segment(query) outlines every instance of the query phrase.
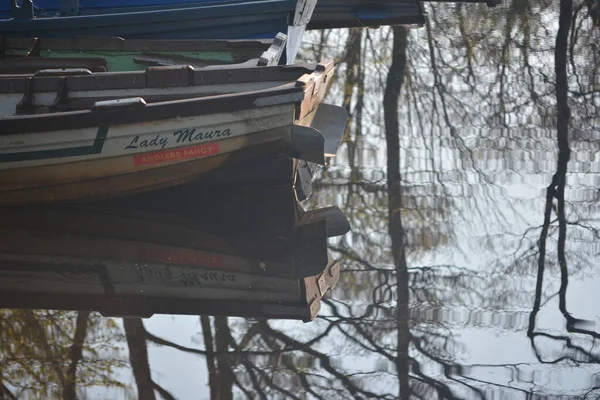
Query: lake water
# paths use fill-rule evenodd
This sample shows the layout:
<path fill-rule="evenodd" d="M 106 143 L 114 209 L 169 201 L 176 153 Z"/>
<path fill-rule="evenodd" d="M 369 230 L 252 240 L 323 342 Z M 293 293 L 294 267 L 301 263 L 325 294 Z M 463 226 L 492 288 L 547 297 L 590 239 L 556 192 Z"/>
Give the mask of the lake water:
<path fill-rule="evenodd" d="M 426 26 L 306 32 L 300 60 L 335 59 L 339 66 L 326 101 L 346 108 L 351 119 L 335 160 L 318 171 L 306 209 L 338 205 L 350 221 L 352 232 L 329 241 L 330 251 L 343 268 L 337 286 L 324 298 L 318 319 L 307 324 L 299 321 L 160 315 L 147 319 L 104 318 L 92 312 L 86 321 L 69 312 L 1 311 L 0 375 L 7 391 L 35 398 L 60 397 L 66 384 L 77 324 L 88 324 L 83 355 L 76 369 L 79 398 L 170 398 L 187 399 L 268 398 L 333 399 L 368 398 L 473 399 L 600 398 L 600 273 L 600 29 L 593 27 L 584 1 L 514 0 L 495 8 L 474 4 L 426 4 L 428 19 Z"/>

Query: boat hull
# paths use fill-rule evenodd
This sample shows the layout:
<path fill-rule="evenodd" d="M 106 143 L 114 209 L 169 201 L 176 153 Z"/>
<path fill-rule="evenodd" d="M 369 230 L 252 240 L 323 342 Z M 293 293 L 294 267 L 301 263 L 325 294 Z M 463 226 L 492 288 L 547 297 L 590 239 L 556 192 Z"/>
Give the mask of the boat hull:
<path fill-rule="evenodd" d="M 194 180 L 211 171 L 228 165 L 250 160 L 280 148 L 289 145 L 289 134 L 284 129 L 253 134 L 252 137 L 235 138 L 219 142 L 210 142 L 202 145 L 186 147 L 159 153 L 144 153 L 134 156 L 121 156 L 90 161 L 62 164 L 43 168 L 43 174 L 36 168 L 28 168 L 1 174 L 0 206 L 15 205 L 103 199 L 162 189 L 180 185 Z M 151 166 L 136 163 L 136 159 L 149 159 L 156 163 Z M 181 156 L 182 160 L 177 160 L 173 154 Z"/>
<path fill-rule="evenodd" d="M 295 12 L 296 0 L 268 0 L 211 6 L 200 6 L 176 9 L 171 9 L 167 6 L 163 9 L 139 12 L 118 12 L 111 14 L 85 15 L 60 17 L 24 18 L 15 17 L 11 19 L 0 20 L 0 30 L 5 36 L 12 37 L 70 38 L 78 36 L 117 36 L 134 39 L 228 39 L 251 38 L 269 38 L 280 32 L 287 32 L 287 20 Z"/>
<path fill-rule="evenodd" d="M 38 144 L 26 146 L 26 150 L 0 153 L 0 201 L 2 205 L 105 198 L 179 185 L 198 178 L 209 171 L 231 164 L 253 159 L 282 148 L 291 153 L 291 133 L 294 116 L 294 103 L 232 113 L 222 113 L 185 119 L 181 118 L 86 130 L 46 132 L 5 138 L 6 141 L 27 141 Z"/>
<path fill-rule="evenodd" d="M 315 117 L 333 72 L 333 65 L 315 67 L 313 74 L 303 74 L 301 69 L 296 82 L 262 90 L 153 103 L 148 104 L 140 97 L 97 102 L 89 110 L 5 117 L 0 123 L 0 205 L 9 205 L 105 198 L 170 187 L 194 180 L 211 170 L 263 156 L 278 150 L 292 157 L 314 160 L 325 159 L 326 141 L 322 133 L 309 127 L 314 120 L 318 124 L 321 119 Z M 192 91 L 185 96 L 197 96 L 207 85 L 184 85 L 180 83 L 163 90 Z M 146 77 L 146 83 L 151 81 L 146 73 L 125 73 L 112 75 L 108 74 L 102 84 L 112 77 L 118 82 L 123 78 Z M 156 70 L 176 80 L 181 69 Z M 62 83 L 68 87 L 74 87 L 75 83 L 89 81 L 76 75 L 74 83 Z M 31 93 L 32 103 L 40 99 L 37 93 Z M 230 78 L 228 71 L 212 71 Z M 155 81 L 158 85 L 172 82 L 168 79 Z M 99 90 L 95 96 L 105 95 L 106 90 Z M 143 87 L 134 91 L 155 90 Z M 94 76 L 88 84 L 98 83 Z M 75 92 L 68 91 L 70 100 Z M 186 82 L 191 75 L 184 74 Z"/>

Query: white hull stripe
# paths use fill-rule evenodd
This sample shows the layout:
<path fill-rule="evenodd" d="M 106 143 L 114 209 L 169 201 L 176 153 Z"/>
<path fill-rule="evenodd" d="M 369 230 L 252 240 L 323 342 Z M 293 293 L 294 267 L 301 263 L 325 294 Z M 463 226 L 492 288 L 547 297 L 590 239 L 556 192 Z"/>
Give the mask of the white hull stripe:
<path fill-rule="evenodd" d="M 72 147 L 26 152 L 4 153 L 0 153 L 0 163 L 41 160 L 69 157 L 95 155 L 99 154 L 102 152 L 105 140 L 107 136 L 109 128 L 108 126 L 102 126 L 98 128 L 96 137 L 91 145 L 87 146 Z"/>

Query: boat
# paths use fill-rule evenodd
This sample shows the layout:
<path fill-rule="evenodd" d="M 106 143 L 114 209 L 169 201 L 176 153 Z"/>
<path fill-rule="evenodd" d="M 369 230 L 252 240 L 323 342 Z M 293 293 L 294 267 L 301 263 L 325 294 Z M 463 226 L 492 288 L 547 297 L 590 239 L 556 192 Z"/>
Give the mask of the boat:
<path fill-rule="evenodd" d="M 308 25 L 306 29 L 324 29 L 358 27 L 367 27 L 376 28 L 382 26 L 405 25 L 416 25 L 421 26 L 425 24 L 425 19 L 422 1 L 414 0 L 319 0 Z M 464 3 L 485 3 L 490 7 L 494 7 L 502 2 L 500 0 L 460 0 Z M 427 2 L 454 2 L 446 0 L 427 0 Z"/>
<path fill-rule="evenodd" d="M 96 72 L 112 72 L 144 70 L 151 66 L 191 65 L 196 68 L 228 65 L 236 68 L 235 64 L 243 64 L 247 66 L 266 66 L 279 64 L 286 43 L 287 35 L 279 33 L 272 39 L 238 40 L 149 40 L 125 39 L 118 37 L 78 37 L 70 39 L 40 38 L 14 38 L 0 37 L 0 74 L 30 74 L 47 69 L 70 69 L 81 68 Z"/>
<path fill-rule="evenodd" d="M 306 25 L 309 21 L 315 6 L 316 0 L 269 0 L 200 2 L 186 4 L 182 7 L 165 5 L 146 10 L 132 11 L 126 8 L 109 11 L 103 10 L 99 14 L 81 15 L 78 1 L 60 2 L 59 10 L 49 9 L 36 15 L 36 7 L 45 8 L 44 3 L 34 7 L 32 0 L 22 0 L 20 6 L 17 0 L 9 0 L 10 16 L 0 20 L 0 30 L 3 36 L 12 37 L 69 38 L 80 36 L 117 36 L 132 39 L 227 39 L 272 38 L 279 32 L 287 32 L 293 45 L 288 48 L 286 57 L 289 61 L 293 61 Z"/>
<path fill-rule="evenodd" d="M 149 317 L 154 314 L 216 315 L 313 320 L 319 311 L 322 297 L 339 280 L 340 266 L 327 252 L 327 237 L 346 233 L 350 225 L 337 207 L 305 211 L 284 188 L 262 188 L 286 206 L 273 210 L 268 203 L 258 207 L 253 204 L 235 209 L 222 201 L 231 193 L 216 193 L 199 200 L 205 206 L 192 211 L 181 209 L 168 198 L 157 211 L 121 204 L 100 202 L 86 205 L 0 209 L 3 224 L 0 228 L 0 307 L 98 311 L 107 316 L 134 316 Z M 223 226 L 204 224 L 203 217 L 215 213 L 234 213 L 238 221 L 253 221 Z M 285 230 L 256 226 L 280 218 Z"/>
<path fill-rule="evenodd" d="M 424 21 L 422 2 L 417 0 L 318 0 L 306 29 L 320 29 L 354 27 L 376 27 L 386 25 L 423 25 Z M 114 14 L 138 12 L 149 12 L 169 9 L 173 10 L 212 5 L 228 5 L 244 2 L 239 0 L 128 0 L 123 2 L 111 0 L 106 1 L 96 0 L 71 0 L 67 1 L 47 0 L 36 0 L 33 8 L 42 16 L 89 16 L 103 14 Z M 0 8 L 0 17 L 10 18 L 14 9 L 10 2 L 5 2 L 3 8 Z M 499 0 L 463 0 L 463 2 L 485 3 L 492 8 L 502 2 Z"/>
<path fill-rule="evenodd" d="M 376 27 L 394 25 L 421 25 L 425 24 L 422 2 L 417 0 L 319 0 L 307 29 L 323 29 L 357 27 Z"/>
<path fill-rule="evenodd" d="M 339 107 L 321 104 L 334 71 L 333 62 L 326 61 L 318 64 L 236 68 L 230 69 L 212 68 L 195 69 L 189 66 L 150 67 L 145 71 L 113 73 L 94 73 L 84 70 L 43 70 L 31 75 L 0 75 L 0 122 L 0 205 L 11 205 L 106 198 L 176 186 L 197 179 L 207 172 L 234 163 L 240 163 L 282 149 L 295 158 L 319 164 L 327 162 L 327 147 L 336 148 L 346 124 L 346 113 Z"/>

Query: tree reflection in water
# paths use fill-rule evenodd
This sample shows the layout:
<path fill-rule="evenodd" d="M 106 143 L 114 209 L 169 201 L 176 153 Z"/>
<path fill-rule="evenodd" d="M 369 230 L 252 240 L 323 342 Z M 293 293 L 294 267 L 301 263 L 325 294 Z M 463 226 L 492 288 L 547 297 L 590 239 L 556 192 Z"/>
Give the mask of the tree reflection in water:
<path fill-rule="evenodd" d="M 129 387 L 114 377 L 115 371 L 128 365 L 122 355 L 119 343 L 123 338 L 115 322 L 86 312 L 79 313 L 54 311 L 3 310 L 0 314 L 0 368 L 2 388 L 1 398 L 52 398 L 77 399 L 89 388 L 96 386 L 102 386 L 108 389 L 114 389 L 121 394 L 129 392 Z"/>
<path fill-rule="evenodd" d="M 600 253 L 598 173 L 600 86 L 599 35 L 587 13 L 590 1 L 513 0 L 495 11 L 479 5 L 428 4 L 428 22 L 422 29 L 404 27 L 312 32 L 301 56 L 306 60 L 337 56 L 338 72 L 329 94 L 330 101 L 344 106 L 351 116 L 338 159 L 320 172 L 310 201 L 313 206 L 339 205 L 352 222 L 353 232 L 330 243 L 343 268 L 338 286 L 325 302 L 319 319 L 309 324 L 201 317 L 191 335 L 199 345 L 192 347 L 153 333 L 157 326 L 150 321 L 124 319 L 123 329 L 93 314 L 2 312 L 3 349 L 2 376 L 5 394 L 35 393 L 31 397 L 70 396 L 74 364 L 79 392 L 101 384 L 129 390 L 125 377 L 118 372 L 128 358 L 123 351 L 108 349 L 128 345 L 133 384 L 140 398 L 178 398 L 180 388 L 170 384 L 169 371 L 156 372 L 162 361 L 152 356 L 153 347 L 168 348 L 173 359 L 184 353 L 205 361 L 210 398 L 465 398 L 573 396 L 597 397 L 600 380 L 599 351 L 594 347 L 600 329 L 588 320 L 596 315 L 572 300 L 584 281 L 595 279 L 593 259 Z M 36 363 L 20 363 L 23 358 L 52 363 L 42 373 Z M 17 340 L 26 329 L 31 340 L 23 345 Z M 583 374 L 577 367 L 582 363 L 589 367 Z"/>

